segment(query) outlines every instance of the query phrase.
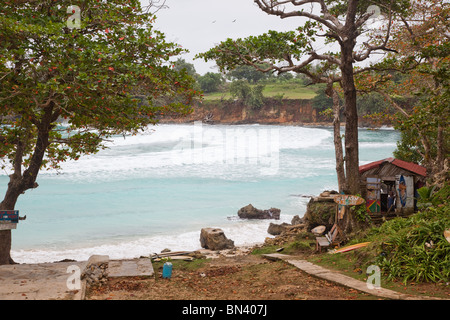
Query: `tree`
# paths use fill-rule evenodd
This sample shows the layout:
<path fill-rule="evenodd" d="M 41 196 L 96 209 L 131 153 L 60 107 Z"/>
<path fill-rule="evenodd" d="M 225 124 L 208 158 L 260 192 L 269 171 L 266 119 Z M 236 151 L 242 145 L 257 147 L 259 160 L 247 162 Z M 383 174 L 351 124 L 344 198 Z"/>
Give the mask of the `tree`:
<path fill-rule="evenodd" d="M 357 68 L 356 63 L 367 60 L 373 53 L 390 51 L 387 45 L 390 35 L 390 28 L 382 35 L 376 34 L 370 38 L 366 36 L 368 29 L 368 20 L 375 14 L 375 10 L 368 10 L 370 5 L 377 5 L 384 15 L 388 26 L 390 26 L 396 12 L 400 12 L 409 6 L 409 1 L 380 0 L 376 1 L 350 0 L 346 1 L 308 0 L 297 1 L 293 0 L 276 1 L 272 0 L 254 0 L 255 4 L 265 13 L 285 19 L 302 17 L 307 19 L 305 23 L 294 31 L 284 32 L 269 31 L 263 35 L 234 40 L 228 39 L 206 52 L 197 56 L 206 60 L 215 60 L 221 70 L 231 70 L 239 65 L 249 65 L 263 72 L 292 72 L 305 74 L 315 83 L 339 83 L 343 94 L 345 122 L 345 175 L 344 184 L 338 187 L 344 192 L 358 194 L 360 189 L 359 174 L 358 128 L 358 117 L 356 101 L 357 95 L 354 78 L 356 74 L 363 72 L 366 68 Z M 337 51 L 321 52 L 313 43 L 320 38 L 324 38 L 328 47 L 337 46 Z M 312 70 L 312 64 L 319 62 L 319 67 Z M 357 45 L 359 39 L 364 42 Z"/>
<path fill-rule="evenodd" d="M 263 91 L 265 86 L 260 84 L 252 86 L 245 80 L 236 80 L 231 83 L 230 88 L 230 92 L 232 96 L 239 99 L 243 103 L 253 108 L 253 109 L 257 109 L 261 108 L 264 103 Z"/>
<path fill-rule="evenodd" d="M 223 78 L 221 74 L 217 73 L 207 72 L 204 76 L 199 76 L 197 80 L 202 90 L 207 93 L 214 92 L 218 91 L 220 86 L 223 82 Z"/>
<path fill-rule="evenodd" d="M 321 85 L 319 86 L 318 87 L 317 94 L 311 101 L 313 108 L 321 112 L 326 110 L 327 109 L 331 109 L 333 106 L 333 98 L 326 94 L 326 87 L 322 85 Z"/>
<path fill-rule="evenodd" d="M 185 72 L 190 76 L 194 78 L 198 78 L 199 75 L 197 73 L 194 64 L 186 62 L 185 59 L 178 58 L 175 62 L 174 65 L 174 70 L 178 72 Z"/>
<path fill-rule="evenodd" d="M 154 15 L 150 11 L 153 6 L 143 8 L 138 0 L 95 1 L 91 0 L 78 1 L 78 7 L 71 7 L 71 1 L 0 1 L 0 117 L 2 121 L 0 128 L 0 154 L 4 169 L 12 172 L 4 198 L 0 203 L 0 210 L 13 210 L 19 196 L 28 190 L 38 187 L 37 180 L 39 171 L 44 168 L 57 168 L 61 162 L 70 159 L 77 159 L 82 155 L 96 152 L 103 147 L 103 140 L 115 134 L 136 134 L 147 125 L 157 123 L 156 118 L 166 113 L 185 114 L 190 112 L 190 101 L 199 94 L 191 89 L 194 80 L 183 73 L 175 72 L 169 59 L 184 51 L 175 44 L 166 42 L 163 34 L 153 28 Z M 10 256 L 11 242 L 11 231 L 0 231 L 0 264 L 13 263 Z M 166 105 L 154 104 L 161 97 L 171 102 Z M 57 123 L 63 119 L 68 125 L 61 126 Z"/>
<path fill-rule="evenodd" d="M 239 99 L 245 103 L 247 101 L 251 94 L 252 89 L 247 80 L 236 80 L 231 83 L 230 88 L 230 94 L 234 97 Z"/>
<path fill-rule="evenodd" d="M 417 162 L 425 166 L 431 182 L 441 184 L 448 178 L 448 165 L 450 142 L 448 138 L 450 123 L 450 74 L 449 70 L 450 62 L 450 24 L 449 20 L 450 12 L 450 5 L 448 1 L 431 0 L 427 1 L 414 1 L 414 7 L 393 26 L 393 35 L 388 45 L 396 50 L 396 55 L 389 54 L 381 63 L 374 66 L 371 70 L 375 72 L 361 74 L 358 83 L 362 90 L 374 91 L 382 95 L 394 108 L 398 112 L 394 119 L 395 128 L 401 132 L 401 140 L 398 144 L 398 148 L 394 154 L 404 160 Z M 413 97 L 411 106 L 407 108 L 396 101 L 397 96 Z M 392 77 L 392 71 L 402 74 L 401 81 Z"/>
<path fill-rule="evenodd" d="M 250 66 L 244 65 L 240 65 L 235 68 L 227 73 L 227 78 L 234 80 L 240 80 L 245 79 L 249 82 L 255 84 L 259 81 L 264 79 L 267 78 L 267 74 L 260 71 Z"/>

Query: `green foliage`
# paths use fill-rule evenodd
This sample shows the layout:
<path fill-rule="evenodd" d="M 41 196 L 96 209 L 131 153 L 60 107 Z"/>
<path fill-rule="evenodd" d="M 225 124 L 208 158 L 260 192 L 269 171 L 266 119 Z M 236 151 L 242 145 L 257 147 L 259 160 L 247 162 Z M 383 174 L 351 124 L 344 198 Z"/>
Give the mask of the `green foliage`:
<path fill-rule="evenodd" d="M 311 101 L 313 108 L 321 112 L 333 107 L 333 99 L 328 96 L 325 92 L 325 88 L 326 89 L 324 85 L 320 85 L 319 89 L 317 92 L 317 94 Z"/>
<path fill-rule="evenodd" d="M 433 193 L 431 201 L 434 206 L 445 205 L 447 205 L 450 201 L 450 185 L 448 181 L 447 181 L 442 188 L 441 188 Z"/>
<path fill-rule="evenodd" d="M 408 25 L 400 24 L 393 34 L 391 47 L 398 51 L 394 54 L 390 54 L 378 67 L 402 70 L 406 81 L 399 85 L 393 84 L 386 88 L 396 95 L 413 95 L 415 99 L 411 109 L 399 114 L 394 127 L 402 133 L 402 139 L 395 155 L 403 159 L 420 163 L 427 167 L 431 179 L 434 179 L 433 175 L 445 170 L 443 158 L 449 158 L 450 142 L 448 138 L 450 123 L 450 81 L 449 60 L 450 46 L 446 35 L 449 30 L 448 17 L 450 13 L 450 5 L 449 1 L 431 0 L 415 2 L 410 14 L 404 21 L 411 21 Z"/>
<path fill-rule="evenodd" d="M 249 97 L 252 90 L 251 87 L 247 81 L 243 80 L 236 80 L 238 81 L 233 81 L 230 86 L 230 92 L 232 96 L 237 98 L 243 101 L 247 101 L 248 97 Z"/>
<path fill-rule="evenodd" d="M 397 149 L 393 153 L 394 157 L 398 159 L 410 162 L 417 163 L 422 163 L 423 159 L 422 155 L 424 151 L 417 130 L 412 129 L 407 131 L 400 131 L 400 138 L 397 144 Z"/>
<path fill-rule="evenodd" d="M 370 93 L 368 94 L 358 95 L 357 99 L 357 103 L 358 113 L 361 115 L 365 115 L 375 113 L 383 112 L 387 112 L 388 114 L 392 112 L 392 107 L 389 102 L 386 101 L 382 96 L 377 93 Z"/>
<path fill-rule="evenodd" d="M 432 206 L 437 206 L 447 204 L 450 200 L 450 184 L 446 183 L 443 187 L 437 190 L 437 186 L 430 186 L 432 187 L 425 186 L 417 190 L 419 195 L 418 202 L 418 208 L 426 208 Z"/>
<path fill-rule="evenodd" d="M 408 0 L 398 0 L 394 1 L 388 0 L 365 0 L 361 1 L 358 1 L 357 14 L 360 15 L 367 13 L 369 6 L 374 5 L 379 6 L 381 14 L 386 14 L 392 6 L 393 12 L 402 13 L 406 12 L 410 8 L 411 2 Z M 330 6 L 330 11 L 333 15 L 340 16 L 344 15 L 347 11 L 348 7 L 348 1 L 325 0 L 325 3 Z"/>
<path fill-rule="evenodd" d="M 248 82 L 244 80 L 238 80 L 232 82 L 230 86 L 230 92 L 232 96 L 237 98 L 247 105 L 253 108 L 253 109 L 257 109 L 261 108 L 264 103 L 264 99 L 263 95 L 264 85 L 259 84 L 254 86 L 250 86 Z"/>
<path fill-rule="evenodd" d="M 306 53 L 312 49 L 308 41 L 308 36 L 311 32 L 314 33 L 314 30 L 304 27 L 300 27 L 297 31 L 279 32 L 271 30 L 264 34 L 259 36 L 251 36 L 245 39 L 240 38 L 236 40 L 228 39 L 222 42 L 217 46 L 204 53 L 199 54 L 195 57 L 204 59 L 206 61 L 211 60 L 215 60 L 221 71 L 230 71 L 243 64 L 243 60 L 245 59 L 257 65 L 261 63 L 259 61 L 264 61 L 270 64 L 275 64 L 285 60 L 286 56 L 299 60 Z M 304 32 L 307 28 L 309 32 Z"/>
<path fill-rule="evenodd" d="M 268 78 L 268 74 L 267 74 L 255 69 L 254 67 L 242 65 L 243 66 L 239 66 L 232 70 L 227 73 L 227 78 L 234 80 L 242 80 L 244 79 L 254 84 L 261 80 L 266 79 Z"/>
<path fill-rule="evenodd" d="M 209 93 L 218 91 L 220 86 L 223 82 L 222 74 L 209 72 L 202 76 L 199 76 L 197 80 L 201 88 L 205 93 Z"/>
<path fill-rule="evenodd" d="M 445 238 L 443 232 L 450 227 L 450 207 L 447 205 L 436 207 L 430 207 L 414 215 L 407 219 L 399 218 L 386 222 L 380 227 L 372 230 L 372 234 L 376 235 L 373 245 L 381 250 L 376 262 L 387 276 L 389 279 L 400 278 L 405 282 L 412 281 L 436 282 L 441 281 L 447 282 L 450 278 L 450 244 Z"/>
<path fill-rule="evenodd" d="M 185 51 L 176 44 L 167 42 L 163 33 L 154 29 L 153 24 L 155 17 L 142 8 L 139 0 L 120 1 L 105 1 L 83 0 L 76 3 L 80 8 L 81 18 L 81 28 L 68 29 L 66 22 L 69 16 L 65 11 L 72 4 L 69 0 L 32 2 L 20 1 L 0 1 L 0 117 L 2 124 L 0 131 L 0 158 L 12 164 L 19 162 L 34 169 L 26 173 L 35 177 L 40 166 L 58 167 L 59 163 L 68 159 L 77 159 L 83 154 L 96 152 L 101 148 L 103 140 L 115 134 L 135 134 L 148 125 L 157 122 L 160 117 L 166 114 L 186 114 L 191 111 L 190 102 L 200 94 L 191 89 L 195 80 L 185 72 L 176 72 L 170 62 L 170 58 Z M 64 129 L 57 125 L 58 121 L 66 121 Z"/>
<path fill-rule="evenodd" d="M 367 211 L 366 205 L 365 203 L 357 206 L 351 206 L 350 208 L 358 221 L 366 223 L 371 221 L 371 218 L 368 212 Z M 361 197 L 360 195 L 357 196 Z"/>
<path fill-rule="evenodd" d="M 418 202 L 417 206 L 419 207 L 417 208 L 424 208 L 432 206 L 433 194 L 436 186 L 430 187 L 425 186 L 423 187 L 418 189 L 417 192 L 419 196 Z"/>
<path fill-rule="evenodd" d="M 186 62 L 185 59 L 182 59 L 180 58 L 176 60 L 174 64 L 174 70 L 178 72 L 184 72 L 188 74 L 190 76 L 194 78 L 198 78 L 199 74 L 198 76 L 197 72 L 196 72 L 194 64 Z"/>

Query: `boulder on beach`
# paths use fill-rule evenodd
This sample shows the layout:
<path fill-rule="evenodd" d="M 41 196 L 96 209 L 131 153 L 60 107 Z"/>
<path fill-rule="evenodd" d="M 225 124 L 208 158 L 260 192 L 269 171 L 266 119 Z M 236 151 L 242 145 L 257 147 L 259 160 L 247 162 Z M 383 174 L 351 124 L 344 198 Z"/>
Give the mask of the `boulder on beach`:
<path fill-rule="evenodd" d="M 288 226 L 292 226 L 290 224 L 286 223 L 278 224 L 270 223 L 269 227 L 268 228 L 267 232 L 272 235 L 279 235 L 286 230 Z"/>
<path fill-rule="evenodd" d="M 241 208 L 238 212 L 238 216 L 243 219 L 272 219 L 279 220 L 280 218 L 280 214 L 281 210 L 276 208 L 271 208 L 267 210 L 263 210 L 257 209 L 250 204 L 246 206 Z"/>
<path fill-rule="evenodd" d="M 234 242 L 226 237 L 223 230 L 219 228 L 201 228 L 200 241 L 201 247 L 206 249 L 215 250 L 231 249 L 235 247 Z"/>

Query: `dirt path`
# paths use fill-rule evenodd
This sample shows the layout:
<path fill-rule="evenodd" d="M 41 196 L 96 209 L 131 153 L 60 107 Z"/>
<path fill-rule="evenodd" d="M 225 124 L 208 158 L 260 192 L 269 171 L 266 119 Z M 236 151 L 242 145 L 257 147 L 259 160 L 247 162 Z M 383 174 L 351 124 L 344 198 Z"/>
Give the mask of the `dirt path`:
<path fill-rule="evenodd" d="M 246 256 L 223 257 L 206 261 L 203 265 L 191 269 L 188 263 L 174 265 L 172 279 L 162 279 L 161 274 L 161 266 L 155 265 L 155 277 L 145 279 L 139 278 L 123 278 L 113 279 L 104 287 L 90 290 L 87 295 L 87 299 L 92 300 L 226 300 L 294 300 L 298 299 L 307 300 L 333 300 L 376 299 L 372 296 L 322 280 L 315 278 L 282 261 L 274 262 L 269 261 L 259 256 L 245 255 Z"/>

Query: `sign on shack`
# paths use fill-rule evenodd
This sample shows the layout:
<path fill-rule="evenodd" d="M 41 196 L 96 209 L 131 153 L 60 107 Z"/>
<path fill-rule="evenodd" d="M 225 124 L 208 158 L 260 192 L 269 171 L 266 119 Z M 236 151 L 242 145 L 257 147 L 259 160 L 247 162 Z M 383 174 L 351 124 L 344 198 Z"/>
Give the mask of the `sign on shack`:
<path fill-rule="evenodd" d="M 7 230 L 16 229 L 18 223 L 20 219 L 19 216 L 19 211 L 17 210 L 1 210 L 0 213 L 0 230 Z"/>
<path fill-rule="evenodd" d="M 334 201 L 338 204 L 348 206 L 354 206 L 363 204 L 366 201 L 362 198 L 354 195 L 338 195 L 334 197 Z"/>

